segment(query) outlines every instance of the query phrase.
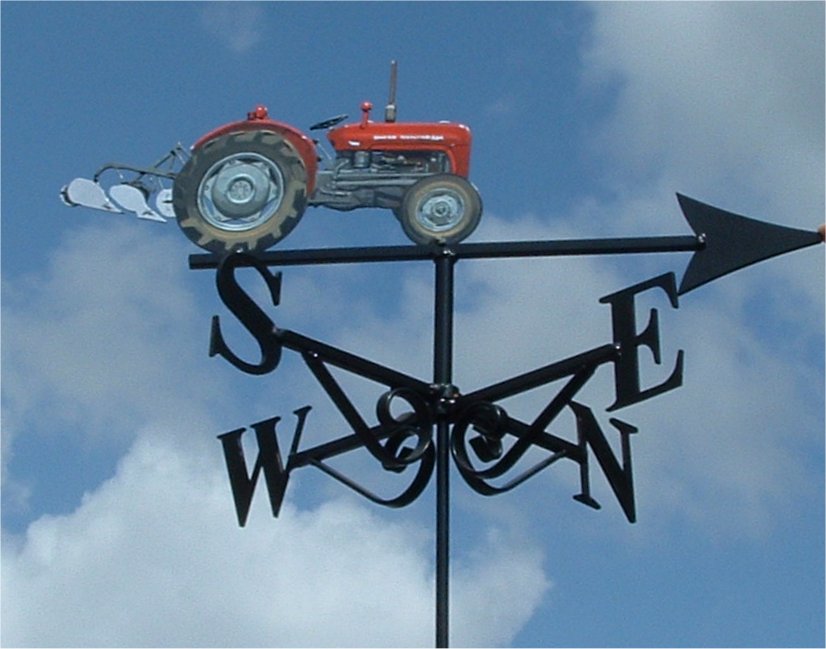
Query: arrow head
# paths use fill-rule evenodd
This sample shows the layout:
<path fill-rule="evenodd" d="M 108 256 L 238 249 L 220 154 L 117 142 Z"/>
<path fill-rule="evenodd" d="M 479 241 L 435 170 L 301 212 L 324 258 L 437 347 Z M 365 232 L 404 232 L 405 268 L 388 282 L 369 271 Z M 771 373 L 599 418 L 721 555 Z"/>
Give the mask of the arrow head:
<path fill-rule="evenodd" d="M 760 261 L 824 241 L 819 232 L 801 230 L 759 221 L 723 210 L 677 193 L 681 210 L 692 229 L 704 242 L 704 247 L 693 255 L 683 276 L 678 292 L 679 296 L 715 279 Z"/>

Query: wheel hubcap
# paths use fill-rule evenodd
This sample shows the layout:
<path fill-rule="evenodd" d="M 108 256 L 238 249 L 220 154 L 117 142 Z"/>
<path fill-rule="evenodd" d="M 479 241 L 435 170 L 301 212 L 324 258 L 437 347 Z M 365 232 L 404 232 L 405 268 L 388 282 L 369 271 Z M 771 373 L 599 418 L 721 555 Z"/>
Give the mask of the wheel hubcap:
<path fill-rule="evenodd" d="M 244 231 L 257 227 L 271 218 L 280 205 L 283 195 L 284 183 L 283 176 L 277 165 L 263 156 L 253 153 L 231 155 L 215 163 L 205 175 L 199 186 L 198 195 L 198 206 L 206 221 L 219 229 L 231 231 Z"/>
<path fill-rule="evenodd" d="M 465 211 L 465 206 L 461 197 L 454 193 L 440 190 L 426 195 L 422 201 L 416 213 L 416 219 L 421 226 L 430 232 L 442 232 L 458 225 L 463 219 Z"/>

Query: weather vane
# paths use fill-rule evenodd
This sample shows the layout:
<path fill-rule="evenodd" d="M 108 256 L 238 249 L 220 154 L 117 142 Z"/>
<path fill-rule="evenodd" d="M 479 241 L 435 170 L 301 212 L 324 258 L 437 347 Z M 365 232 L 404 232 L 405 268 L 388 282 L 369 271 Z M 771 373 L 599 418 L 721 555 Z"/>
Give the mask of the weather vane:
<path fill-rule="evenodd" d="M 161 222 L 173 217 L 189 240 L 208 252 L 189 256 L 190 269 L 215 269 L 218 297 L 257 341 L 259 357 L 242 359 L 226 342 L 218 315 L 211 322 L 209 356 L 220 356 L 245 374 L 264 375 L 277 369 L 285 349 L 299 355 L 349 428 L 337 438 L 309 448 L 300 443 L 312 406 L 299 407 L 290 446 L 283 452 L 276 429 L 281 418 L 277 415 L 219 435 L 239 524 L 245 526 L 256 486 L 262 473 L 273 516 L 278 516 L 292 471 L 311 465 L 375 503 L 400 508 L 416 500 L 436 473 L 436 646 L 448 646 L 449 468 L 451 456 L 461 477 L 476 492 L 489 496 L 509 491 L 560 460 L 575 462 L 579 470 L 578 502 L 599 509 L 589 485 L 592 467 L 603 473 L 629 523 L 636 520 L 630 437 L 639 429 L 616 416 L 601 424 L 593 407 L 577 399 L 580 392 L 599 371 L 613 372 L 614 402 L 605 411 L 614 412 L 680 387 L 683 381 L 683 351 L 668 361 L 668 378 L 653 385 L 642 382 L 639 350 L 645 348 L 662 364 L 658 310 L 652 309 L 646 323 L 636 322 L 636 298 L 644 292 L 661 291 L 676 310 L 683 295 L 723 275 L 768 258 L 822 242 L 826 233 L 798 230 L 747 218 L 677 194 L 679 206 L 694 235 L 482 243 L 460 243 L 476 229 L 482 213 L 482 200 L 469 178 L 471 130 L 461 123 L 396 122 L 396 62 L 391 63 L 390 97 L 382 123 L 371 120 L 372 103 L 363 102 L 359 121 L 345 125 L 346 114 L 315 123 L 309 130 L 326 130 L 334 156 L 298 129 L 270 118 L 266 107 L 256 106 L 244 120 L 229 123 L 202 136 L 188 151 L 178 145 L 152 166 L 143 168 L 114 163 L 103 165 L 91 180 L 77 178 L 60 191 L 63 202 L 114 212 L 133 212 L 140 218 Z M 611 329 L 604 344 L 468 393 L 453 377 L 453 314 L 455 265 L 462 260 L 529 257 L 637 254 L 691 251 L 692 257 L 678 285 L 674 272 L 662 274 L 599 298 L 610 309 Z M 434 267 L 433 377 L 415 377 L 277 325 L 266 312 L 280 303 L 282 272 L 269 269 L 299 265 L 431 261 Z M 347 211 L 364 207 L 390 209 L 414 245 L 268 251 L 291 232 L 310 205 Z M 386 471 L 399 475 L 400 486 L 391 494 L 376 494 L 329 464 L 332 458 L 363 449 Z M 374 412 L 359 409 L 330 369 L 337 368 L 380 385 Z M 500 404 L 503 400 L 556 383 L 547 393 L 547 404 L 531 419 L 522 421 Z M 270 304 L 260 305 L 235 279 L 240 267 L 254 268 L 268 290 Z M 575 435 L 569 439 L 550 431 L 563 412 L 573 414 Z M 241 438 L 252 429 L 259 451 L 253 462 L 246 459 Z M 608 436 L 619 436 L 618 457 Z"/>

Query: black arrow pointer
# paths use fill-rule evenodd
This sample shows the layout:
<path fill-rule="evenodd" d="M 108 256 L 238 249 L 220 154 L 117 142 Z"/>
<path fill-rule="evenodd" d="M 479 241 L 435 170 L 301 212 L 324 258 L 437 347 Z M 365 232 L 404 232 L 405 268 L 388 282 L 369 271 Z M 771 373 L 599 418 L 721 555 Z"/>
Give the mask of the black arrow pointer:
<path fill-rule="evenodd" d="M 705 245 L 693 255 L 683 276 L 678 292 L 681 295 L 722 276 L 763 260 L 822 242 L 822 233 L 796 229 L 764 222 L 726 211 L 677 193 L 678 201 L 685 217 L 692 229 Z"/>
<path fill-rule="evenodd" d="M 778 255 L 822 242 L 825 235 L 821 232 L 800 230 L 755 220 L 723 210 L 677 193 L 683 214 L 695 234 L 691 235 L 589 239 L 556 240 L 417 245 L 311 249 L 259 252 L 254 255 L 258 262 L 268 266 L 305 265 L 433 260 L 445 257 L 455 259 L 480 259 L 661 253 L 678 252 L 694 252 L 682 279 L 678 293 L 682 295 L 715 279 L 755 263 Z M 217 268 L 223 257 L 210 254 L 194 254 L 189 257 L 190 269 Z M 243 260 L 236 265 L 246 265 Z"/>

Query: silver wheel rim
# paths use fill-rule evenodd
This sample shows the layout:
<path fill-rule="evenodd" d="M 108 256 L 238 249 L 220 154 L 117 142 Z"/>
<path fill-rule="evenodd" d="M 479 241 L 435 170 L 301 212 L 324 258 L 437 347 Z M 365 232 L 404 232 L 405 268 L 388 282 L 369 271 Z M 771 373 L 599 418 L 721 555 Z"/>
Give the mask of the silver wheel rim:
<path fill-rule="evenodd" d="M 211 166 L 199 185 L 197 195 L 199 211 L 210 225 L 225 231 L 242 232 L 256 228 L 272 218 L 280 206 L 284 195 L 284 179 L 279 166 L 264 156 L 254 153 L 240 153 L 223 158 Z"/>
<path fill-rule="evenodd" d="M 453 229 L 463 221 L 466 208 L 462 196 L 455 192 L 444 189 L 437 189 L 426 194 L 419 203 L 415 215 L 415 220 L 426 231 L 432 233 L 441 233 Z"/>

